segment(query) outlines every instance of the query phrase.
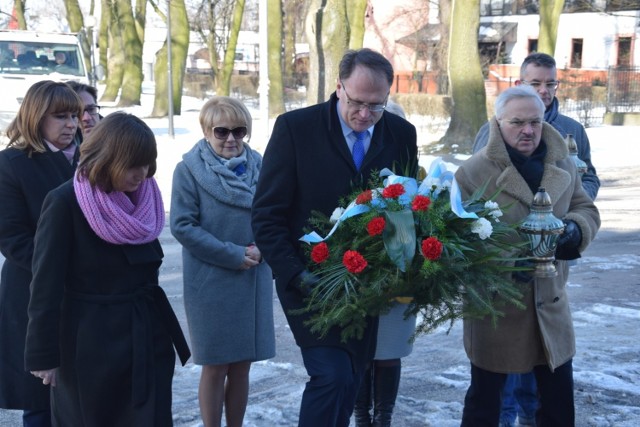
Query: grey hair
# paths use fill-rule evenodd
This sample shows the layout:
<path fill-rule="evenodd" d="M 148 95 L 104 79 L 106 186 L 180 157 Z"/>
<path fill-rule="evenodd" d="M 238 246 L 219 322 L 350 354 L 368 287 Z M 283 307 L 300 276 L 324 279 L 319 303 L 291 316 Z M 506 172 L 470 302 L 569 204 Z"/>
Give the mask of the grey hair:
<path fill-rule="evenodd" d="M 405 119 L 406 119 L 406 116 L 404 111 L 401 105 L 398 104 L 391 100 L 388 100 L 386 106 L 386 111 L 399 116 Z"/>
<path fill-rule="evenodd" d="M 509 88 L 502 92 L 497 98 L 494 106 L 496 118 L 501 119 L 505 112 L 507 103 L 515 99 L 525 99 L 529 98 L 533 100 L 539 112 L 541 117 L 544 115 L 545 105 L 535 90 L 531 87 L 527 85 L 517 85 Z"/>

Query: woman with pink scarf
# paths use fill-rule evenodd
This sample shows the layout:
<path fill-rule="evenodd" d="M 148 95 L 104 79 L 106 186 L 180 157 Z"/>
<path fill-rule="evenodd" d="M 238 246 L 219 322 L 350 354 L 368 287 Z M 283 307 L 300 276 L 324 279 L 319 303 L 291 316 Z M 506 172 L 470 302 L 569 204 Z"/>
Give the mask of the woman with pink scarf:
<path fill-rule="evenodd" d="M 52 420 L 55 426 L 172 426 L 171 391 L 175 360 L 174 345 L 184 366 L 190 354 L 179 324 L 163 290 L 158 286 L 158 272 L 164 254 L 157 239 L 164 226 L 165 214 L 160 192 L 154 179 L 157 151 L 154 134 L 143 121 L 127 113 L 114 113 L 104 119 L 81 145 L 81 158 L 74 178 L 51 192 L 45 199 L 35 239 L 33 271 L 24 367 L 46 384 L 51 384 Z"/>

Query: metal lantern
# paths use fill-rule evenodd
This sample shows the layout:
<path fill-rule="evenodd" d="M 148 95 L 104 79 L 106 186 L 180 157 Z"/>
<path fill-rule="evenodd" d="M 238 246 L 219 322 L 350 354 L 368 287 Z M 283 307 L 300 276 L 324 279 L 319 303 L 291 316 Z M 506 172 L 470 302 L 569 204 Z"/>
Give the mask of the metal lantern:
<path fill-rule="evenodd" d="M 579 176 L 582 177 L 587 171 L 587 164 L 583 160 L 578 157 L 578 148 L 575 139 L 572 134 L 567 134 L 565 141 L 567 145 L 570 155 L 574 162 L 576 166 Z"/>
<path fill-rule="evenodd" d="M 535 265 L 535 269 L 533 275 L 537 277 L 555 277 L 557 273 L 554 263 L 555 258 L 554 256 L 558 239 L 564 230 L 564 223 L 558 218 L 553 215 L 551 198 L 544 188 L 540 187 L 533 200 L 530 214 L 527 216 L 519 227 L 520 232 L 525 236 L 530 245 L 531 255 Z"/>

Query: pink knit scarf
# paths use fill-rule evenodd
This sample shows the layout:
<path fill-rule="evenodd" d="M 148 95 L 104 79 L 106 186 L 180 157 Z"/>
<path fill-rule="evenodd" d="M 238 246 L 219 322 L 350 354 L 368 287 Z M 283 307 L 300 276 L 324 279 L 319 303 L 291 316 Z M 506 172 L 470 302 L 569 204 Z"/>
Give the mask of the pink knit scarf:
<path fill-rule="evenodd" d="M 74 177 L 74 190 L 81 209 L 91 228 L 101 239 L 114 244 L 141 244 L 150 242 L 156 239 L 164 227 L 165 215 L 161 194 L 154 178 L 148 178 L 143 181 L 137 190 L 128 197 L 125 193 L 117 191 L 106 193 L 95 187 L 91 186 L 87 179 L 76 173 Z"/>

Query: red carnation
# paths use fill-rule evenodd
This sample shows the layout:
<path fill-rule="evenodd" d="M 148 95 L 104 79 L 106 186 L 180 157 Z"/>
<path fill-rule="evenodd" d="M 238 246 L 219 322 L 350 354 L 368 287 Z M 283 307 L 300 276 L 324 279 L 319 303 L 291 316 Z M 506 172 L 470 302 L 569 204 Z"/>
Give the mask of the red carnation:
<path fill-rule="evenodd" d="M 423 255 L 425 258 L 433 261 L 439 259 L 442 253 L 443 247 L 441 242 L 435 237 L 430 237 L 423 240 L 421 246 Z"/>
<path fill-rule="evenodd" d="M 313 261 L 319 264 L 325 261 L 329 256 L 329 251 L 328 246 L 325 242 L 321 242 L 313 247 L 311 253 L 311 257 Z"/>
<path fill-rule="evenodd" d="M 367 230 L 370 236 L 373 236 L 378 235 L 382 233 L 385 227 L 386 223 L 385 219 L 382 217 L 374 217 L 367 225 Z"/>
<path fill-rule="evenodd" d="M 344 253 L 343 259 L 343 263 L 349 272 L 357 274 L 363 271 L 367 265 L 367 260 L 357 251 L 349 250 Z"/>
<path fill-rule="evenodd" d="M 405 193 L 405 189 L 402 184 L 391 184 L 389 185 L 383 189 L 382 196 L 385 198 L 395 198 Z"/>
<path fill-rule="evenodd" d="M 365 204 L 371 201 L 372 199 L 372 191 L 370 190 L 365 190 L 357 196 L 356 200 L 356 204 Z"/>
<path fill-rule="evenodd" d="M 412 202 L 411 206 L 413 211 L 427 211 L 431 203 L 431 199 L 429 197 L 420 195 L 416 195 Z"/>

